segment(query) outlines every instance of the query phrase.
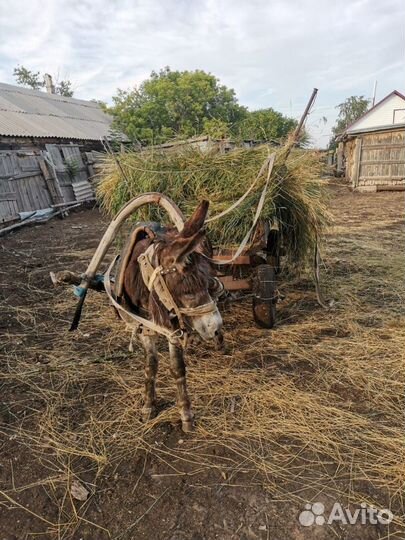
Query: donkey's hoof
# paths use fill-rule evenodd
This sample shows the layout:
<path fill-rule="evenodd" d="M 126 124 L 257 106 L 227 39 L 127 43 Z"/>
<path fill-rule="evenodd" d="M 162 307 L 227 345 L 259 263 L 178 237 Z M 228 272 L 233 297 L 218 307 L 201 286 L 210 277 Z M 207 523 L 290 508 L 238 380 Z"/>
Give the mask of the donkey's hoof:
<path fill-rule="evenodd" d="M 143 407 L 142 410 L 142 420 L 143 422 L 147 422 L 152 419 L 156 417 L 157 413 L 157 411 L 156 407 Z"/>
<path fill-rule="evenodd" d="M 182 431 L 185 432 L 190 432 L 194 431 L 194 427 L 195 428 L 193 419 L 189 419 L 191 420 L 183 420 L 182 423 Z"/>

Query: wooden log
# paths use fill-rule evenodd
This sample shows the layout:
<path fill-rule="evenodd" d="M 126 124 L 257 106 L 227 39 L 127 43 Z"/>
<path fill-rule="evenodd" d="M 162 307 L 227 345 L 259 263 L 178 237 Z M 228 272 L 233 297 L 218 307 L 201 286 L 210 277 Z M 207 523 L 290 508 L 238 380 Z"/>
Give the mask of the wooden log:
<path fill-rule="evenodd" d="M 9 216 L 0 219 L 0 225 L 2 225 L 6 223 L 13 222 L 19 220 L 20 220 L 20 218 L 19 214 L 15 214 L 10 216 Z"/>
<path fill-rule="evenodd" d="M 250 256 L 246 255 L 241 255 L 234 259 L 232 263 L 232 264 L 239 265 L 249 265 L 251 264 L 251 260 Z M 213 259 L 219 263 L 222 261 L 226 261 L 229 259 L 229 255 L 215 255 L 214 254 Z"/>
<path fill-rule="evenodd" d="M 63 217 L 68 215 L 68 211 L 74 208 L 81 206 L 82 203 L 76 203 L 75 205 L 68 208 L 64 208 L 40 219 L 34 218 L 28 218 L 13 225 L 0 229 L 0 236 L 4 236 L 8 233 L 12 231 L 31 224 L 42 224 L 47 222 L 53 218 L 59 215 Z M 36 215 L 36 211 L 32 211 L 32 216 Z"/>
<path fill-rule="evenodd" d="M 52 282 L 55 286 L 66 284 L 76 285 L 79 286 L 82 280 L 82 275 L 71 271 L 65 270 L 64 271 L 54 272 L 50 272 L 50 275 Z M 89 288 L 93 290 L 100 291 L 105 291 L 103 282 L 95 279 L 91 279 L 89 283 Z"/>
<path fill-rule="evenodd" d="M 396 184 L 392 185 L 377 185 L 377 192 L 388 191 L 405 191 L 405 186 L 404 184 L 400 184 L 394 185 Z"/>
<path fill-rule="evenodd" d="M 70 207 L 75 206 L 78 204 L 78 201 L 68 201 L 70 202 L 65 202 L 54 204 L 51 205 L 51 208 Z M 69 208 L 66 208 L 66 210 L 69 210 Z"/>
<path fill-rule="evenodd" d="M 247 279 L 234 279 L 233 276 L 219 276 L 219 280 L 221 281 L 224 286 L 226 290 L 230 291 L 231 290 L 250 290 L 252 286 L 251 281 Z"/>

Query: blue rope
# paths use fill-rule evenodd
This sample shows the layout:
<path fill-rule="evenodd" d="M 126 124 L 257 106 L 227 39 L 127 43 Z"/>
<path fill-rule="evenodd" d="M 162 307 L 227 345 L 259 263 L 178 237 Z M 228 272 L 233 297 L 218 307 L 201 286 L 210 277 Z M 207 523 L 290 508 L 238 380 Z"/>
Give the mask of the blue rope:
<path fill-rule="evenodd" d="M 73 289 L 74 295 L 80 298 L 85 294 L 85 290 L 87 290 L 83 287 L 77 286 L 73 286 Z"/>
<path fill-rule="evenodd" d="M 73 289 L 74 295 L 80 298 L 85 294 L 85 288 L 80 286 L 73 286 Z M 104 275 L 102 274 L 96 274 L 93 279 L 95 282 L 99 283 L 103 283 L 104 281 Z"/>

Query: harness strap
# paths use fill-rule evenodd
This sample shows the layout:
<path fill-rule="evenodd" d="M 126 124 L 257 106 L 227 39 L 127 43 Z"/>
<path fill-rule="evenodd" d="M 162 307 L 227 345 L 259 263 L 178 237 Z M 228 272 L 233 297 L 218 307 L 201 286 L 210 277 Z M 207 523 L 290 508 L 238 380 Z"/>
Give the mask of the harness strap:
<path fill-rule="evenodd" d="M 154 269 L 151 276 L 146 284 L 147 287 L 149 291 L 151 291 L 154 285 L 155 280 L 157 276 L 163 269 L 164 268 L 160 265 Z"/>
<path fill-rule="evenodd" d="M 213 312 L 216 309 L 216 305 L 214 301 L 195 307 L 191 308 L 179 308 L 179 311 L 183 314 L 187 316 L 199 316 L 204 314 Z"/>
<path fill-rule="evenodd" d="M 174 300 L 172 295 L 161 273 L 159 273 L 158 278 L 155 282 L 155 288 L 160 300 L 166 299 L 168 305 L 171 305 L 171 309 L 168 311 L 174 311 L 179 323 L 180 328 L 185 331 L 186 329 L 180 308 L 179 308 Z"/>
<path fill-rule="evenodd" d="M 184 333 L 181 329 L 174 331 L 172 331 L 149 320 L 139 316 L 129 311 L 118 303 L 112 290 L 110 276 L 111 272 L 119 257 L 119 255 L 114 258 L 114 259 L 108 268 L 105 274 L 104 285 L 107 295 L 111 303 L 117 311 L 121 314 L 123 319 L 127 321 L 130 319 L 135 322 L 137 326 L 143 326 L 154 332 L 161 334 L 171 341 L 176 340 L 181 340 Z"/>
<path fill-rule="evenodd" d="M 255 182 L 262 174 L 266 167 L 268 168 L 267 173 L 266 181 L 264 186 L 258 203 L 253 221 L 251 226 L 235 253 L 229 260 L 222 261 L 218 261 L 212 258 L 204 256 L 207 259 L 212 263 L 220 266 L 232 264 L 243 251 L 247 245 L 259 219 L 264 205 L 275 161 L 276 155 L 274 152 L 264 163 Z M 216 218 L 225 214 L 223 213 L 218 216 L 213 216 Z M 240 201 L 236 201 L 238 205 Z M 253 187 L 252 183 L 251 189 Z M 245 195 L 247 195 L 247 191 Z"/>
<path fill-rule="evenodd" d="M 205 220 L 205 223 L 213 222 L 225 216 L 226 215 L 242 203 L 254 188 L 267 167 L 268 167 L 271 160 L 275 161 L 274 160 L 275 154 L 272 155 L 265 159 L 256 177 L 250 186 L 242 196 L 229 207 L 225 210 L 216 215 L 209 218 Z"/>
<path fill-rule="evenodd" d="M 186 325 L 183 319 L 183 315 L 190 316 L 200 316 L 212 312 L 216 309 L 216 303 L 212 301 L 199 306 L 190 308 L 184 307 L 178 307 L 168 287 L 164 278 L 165 274 L 176 271 L 176 267 L 165 269 L 160 264 L 154 269 L 151 258 L 152 259 L 155 247 L 152 243 L 143 254 L 138 257 L 138 262 L 140 266 L 143 280 L 149 291 L 155 290 L 160 300 L 169 312 L 173 312 L 179 321 L 180 328 L 186 331 Z"/>
<path fill-rule="evenodd" d="M 155 290 L 160 300 L 168 311 L 176 311 L 176 305 L 170 292 L 167 288 L 165 281 L 161 277 L 164 271 L 161 265 L 158 265 L 155 269 L 151 261 L 151 258 L 155 249 L 154 244 L 151 244 L 144 253 L 138 256 L 138 261 L 141 270 L 142 278 L 149 291 L 153 289 Z"/>

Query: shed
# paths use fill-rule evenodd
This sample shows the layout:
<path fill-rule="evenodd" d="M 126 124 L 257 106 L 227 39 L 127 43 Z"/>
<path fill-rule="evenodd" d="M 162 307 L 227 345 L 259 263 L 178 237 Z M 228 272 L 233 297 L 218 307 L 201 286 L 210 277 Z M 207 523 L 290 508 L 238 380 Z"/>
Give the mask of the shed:
<path fill-rule="evenodd" d="M 103 111 L 99 103 L 72 98 L 37 90 L 28 89 L 23 87 L 0 83 L 0 149 L 43 148 L 46 144 L 53 143 L 65 144 L 72 142 L 79 144 L 88 149 L 102 150 L 100 139 L 104 137 L 111 138 L 112 134 L 111 126 L 112 118 Z"/>
<path fill-rule="evenodd" d="M 348 127 L 342 135 L 338 137 L 339 144 L 338 151 L 338 168 L 343 168 L 346 178 L 355 190 L 362 191 L 405 190 L 405 96 L 394 90 Z"/>
<path fill-rule="evenodd" d="M 94 175 L 94 167 L 103 147 L 102 138 L 117 140 L 117 134 L 111 129 L 112 118 L 102 110 L 101 106 L 96 102 L 70 98 L 52 93 L 53 84 L 47 85 L 48 92 L 34 90 L 8 84 L 0 83 L 0 224 L 20 219 L 21 213 L 39 210 L 61 204 L 94 198 L 93 184 L 89 181 Z M 126 141 L 125 136 L 119 136 L 120 141 Z"/>

